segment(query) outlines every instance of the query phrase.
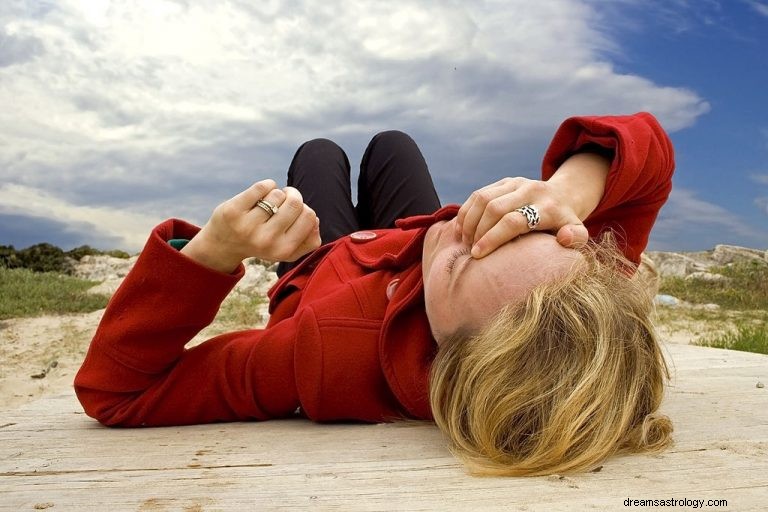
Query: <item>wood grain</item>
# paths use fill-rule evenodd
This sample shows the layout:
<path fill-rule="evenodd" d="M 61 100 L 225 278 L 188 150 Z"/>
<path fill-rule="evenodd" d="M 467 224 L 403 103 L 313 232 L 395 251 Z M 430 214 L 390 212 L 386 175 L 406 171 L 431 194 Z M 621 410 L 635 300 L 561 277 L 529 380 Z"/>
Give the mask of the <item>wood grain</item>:
<path fill-rule="evenodd" d="M 609 459 L 597 473 L 529 478 L 476 478 L 467 475 L 446 448 L 435 426 L 418 422 L 380 425 L 320 424 L 297 420 L 146 429 L 108 429 L 85 417 L 72 393 L 34 402 L 22 408 L 3 412 L 0 421 L 0 510 L 216 511 L 221 510 L 595 510 L 624 510 L 624 499 L 728 499 L 728 505 L 717 510 L 765 510 L 768 505 L 768 390 L 755 385 L 768 379 L 768 356 L 683 345 L 667 345 L 674 375 L 663 408 L 675 424 L 675 447 L 657 456 L 628 456 Z"/>

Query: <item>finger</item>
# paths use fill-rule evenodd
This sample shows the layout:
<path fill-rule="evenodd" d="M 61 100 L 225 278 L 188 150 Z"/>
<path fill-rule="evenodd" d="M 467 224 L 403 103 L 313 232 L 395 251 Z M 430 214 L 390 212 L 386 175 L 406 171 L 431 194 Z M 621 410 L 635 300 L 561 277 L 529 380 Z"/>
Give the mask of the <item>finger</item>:
<path fill-rule="evenodd" d="M 273 216 L 265 226 L 268 226 L 272 232 L 272 236 L 276 236 L 286 232 L 302 213 L 304 205 L 302 196 L 298 190 L 292 187 L 286 187 L 282 189 L 285 195 L 285 199 L 281 204 L 278 213 Z"/>
<path fill-rule="evenodd" d="M 297 259 L 302 256 L 318 248 L 322 243 L 319 226 L 319 218 L 316 217 L 316 227 L 312 230 L 308 236 L 297 250 L 296 257 Z"/>
<path fill-rule="evenodd" d="M 277 187 L 275 181 L 271 179 L 267 179 L 255 183 L 245 190 L 233 197 L 230 201 L 234 207 L 240 211 L 249 211 L 256 203 L 260 199 L 264 198 L 269 192 Z"/>
<path fill-rule="evenodd" d="M 559 229 L 556 236 L 557 240 L 563 247 L 570 248 L 577 248 L 582 246 L 588 242 L 589 238 L 589 234 L 587 228 L 582 224 L 571 224 L 563 226 Z"/>
<path fill-rule="evenodd" d="M 526 233 L 530 231 L 527 226 L 527 221 L 521 213 L 513 211 L 505 215 L 474 244 L 471 250 L 472 257 L 477 258 L 482 258 L 513 238 L 509 233 Z"/>
<path fill-rule="evenodd" d="M 492 188 L 508 183 L 513 178 L 504 178 L 496 182 L 485 186 L 477 190 L 464 201 L 457 214 L 457 226 L 456 224 L 457 235 L 461 236 L 463 225 L 468 212 L 475 201 L 475 194 L 486 190 Z"/>
<path fill-rule="evenodd" d="M 267 193 L 261 200 L 265 201 L 277 207 L 278 207 L 278 213 L 286 199 L 286 195 L 283 190 L 276 188 Z M 254 204 L 247 215 L 256 219 L 261 223 L 269 221 L 274 215 L 267 212 L 262 208 Z"/>
<path fill-rule="evenodd" d="M 461 235 L 463 243 L 470 244 L 474 239 L 474 235 L 478 224 L 488 203 L 496 197 L 503 194 L 505 192 L 494 186 L 487 186 L 474 192 L 468 200 L 469 204 L 464 217 L 461 221 Z"/>
<path fill-rule="evenodd" d="M 476 233 L 478 225 L 490 203 L 497 198 L 506 194 L 513 192 L 519 188 L 523 182 L 528 179 L 516 177 L 517 178 L 505 178 L 474 192 L 470 198 L 472 202 L 468 208 L 465 217 L 460 221 L 462 241 L 468 245 L 481 238 Z M 499 218 L 507 212 L 500 212 L 498 215 Z"/>
<path fill-rule="evenodd" d="M 280 242 L 285 244 L 290 255 L 288 261 L 292 261 L 298 258 L 302 253 L 300 249 L 307 244 L 307 240 L 314 237 L 315 233 L 318 229 L 319 225 L 317 217 L 314 211 L 309 207 L 305 205 L 302 212 L 286 232 Z"/>
<path fill-rule="evenodd" d="M 523 203 L 524 199 L 524 193 L 521 189 L 516 191 L 500 196 L 488 203 L 475 229 L 474 236 L 470 243 L 474 244 L 478 241 L 506 215 L 511 213 Z M 525 222 L 520 230 L 508 232 L 508 239 L 512 239 L 531 230 Z M 515 222 L 514 227 L 521 226 Z"/>

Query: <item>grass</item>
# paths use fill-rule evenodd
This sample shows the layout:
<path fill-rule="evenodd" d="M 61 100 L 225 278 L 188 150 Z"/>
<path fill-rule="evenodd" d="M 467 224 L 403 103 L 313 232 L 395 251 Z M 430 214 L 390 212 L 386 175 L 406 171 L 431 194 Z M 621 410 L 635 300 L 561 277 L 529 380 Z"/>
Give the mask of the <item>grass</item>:
<path fill-rule="evenodd" d="M 760 325 L 741 325 L 735 332 L 731 332 L 703 339 L 697 342 L 698 345 L 757 353 L 768 354 L 768 327 L 764 324 Z"/>
<path fill-rule="evenodd" d="M 99 283 L 84 280 L 52 272 L 40 273 L 24 269 L 12 269 L 0 268 L 0 320 L 11 318 L 40 316 L 46 314 L 62 314 L 94 311 L 105 307 L 109 299 L 109 296 L 88 294 L 85 291 Z"/>
<path fill-rule="evenodd" d="M 251 329 L 260 326 L 264 323 L 265 319 L 261 312 L 261 306 L 268 301 L 266 295 L 251 295 L 237 294 L 233 297 L 230 297 L 223 302 L 215 320 L 216 323 L 227 329 Z"/>
<path fill-rule="evenodd" d="M 661 279 L 660 293 L 669 294 L 692 304 L 717 304 L 721 308 L 716 310 L 696 308 L 657 308 L 660 323 L 674 330 L 690 330 L 695 339 L 694 343 L 698 345 L 768 354 L 768 265 L 757 262 L 743 262 L 727 266 L 711 268 L 710 272 L 720 274 L 729 279 L 718 281 L 709 281 L 668 277 Z"/>
<path fill-rule="evenodd" d="M 768 310 L 768 265 L 757 262 L 744 262 L 728 266 L 711 268 L 709 272 L 720 274 L 729 279 L 720 281 L 688 280 L 681 278 L 664 278 L 661 284 L 660 293 L 672 295 L 687 302 L 699 304 L 712 303 L 717 304 L 723 308 L 733 310 Z"/>

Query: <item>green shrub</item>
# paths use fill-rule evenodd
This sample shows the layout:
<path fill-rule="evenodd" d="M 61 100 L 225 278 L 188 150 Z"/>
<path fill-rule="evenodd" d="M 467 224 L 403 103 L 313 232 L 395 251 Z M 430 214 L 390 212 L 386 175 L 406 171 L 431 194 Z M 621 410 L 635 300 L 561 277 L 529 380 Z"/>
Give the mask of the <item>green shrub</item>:
<path fill-rule="evenodd" d="M 71 268 L 71 262 L 67 258 L 63 250 L 51 244 L 45 243 L 40 243 L 21 250 L 17 252 L 17 256 L 21 262 L 21 267 L 26 268 L 35 272 L 54 272 L 67 273 Z"/>
<path fill-rule="evenodd" d="M 76 260 L 79 261 L 82 257 L 92 255 L 106 255 L 114 257 L 126 259 L 130 258 L 130 254 L 121 250 L 115 250 L 103 251 L 93 248 L 88 245 L 83 245 L 65 252 L 67 256 Z"/>
<path fill-rule="evenodd" d="M 72 269 L 72 260 L 78 261 L 83 257 L 89 255 L 106 255 L 125 259 L 130 258 L 130 254 L 121 250 L 102 251 L 85 245 L 66 251 L 47 243 L 40 243 L 21 250 L 16 250 L 13 245 L 0 245 L 0 268 L 26 268 L 36 272 L 51 272 L 70 273 Z"/>
<path fill-rule="evenodd" d="M 18 256 L 17 252 L 13 245 L 8 246 L 0 245 L 0 268 L 20 268 L 22 265 L 22 263 Z"/>
<path fill-rule="evenodd" d="M 83 245 L 65 252 L 66 255 L 78 261 L 83 257 L 87 255 L 98 255 L 103 253 L 98 250 L 87 245 Z"/>
<path fill-rule="evenodd" d="M 118 258 L 127 259 L 131 257 L 132 256 L 128 253 L 124 251 L 115 249 L 117 250 L 111 250 L 101 253 L 103 254 Z"/>

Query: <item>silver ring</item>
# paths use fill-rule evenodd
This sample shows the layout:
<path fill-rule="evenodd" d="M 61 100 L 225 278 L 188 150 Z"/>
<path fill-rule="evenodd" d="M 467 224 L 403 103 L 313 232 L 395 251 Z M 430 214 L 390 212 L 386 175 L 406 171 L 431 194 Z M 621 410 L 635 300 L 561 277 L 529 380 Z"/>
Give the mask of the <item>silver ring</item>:
<path fill-rule="evenodd" d="M 270 218 L 274 215 L 278 213 L 279 209 L 278 207 L 264 200 L 257 200 L 256 206 L 261 208 L 268 213 Z"/>
<path fill-rule="evenodd" d="M 540 217 L 538 209 L 534 205 L 529 204 L 515 210 L 513 211 L 519 212 L 525 217 L 529 229 L 534 230 L 540 221 Z"/>

